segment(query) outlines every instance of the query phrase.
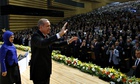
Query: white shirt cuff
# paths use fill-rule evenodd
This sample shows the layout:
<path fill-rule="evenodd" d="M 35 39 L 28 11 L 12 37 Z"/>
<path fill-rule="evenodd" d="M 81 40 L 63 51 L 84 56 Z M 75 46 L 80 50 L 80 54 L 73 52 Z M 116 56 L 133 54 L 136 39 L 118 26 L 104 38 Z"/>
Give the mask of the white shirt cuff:
<path fill-rule="evenodd" d="M 56 35 L 58 40 L 59 39 L 61 38 L 58 32 Z"/>
<path fill-rule="evenodd" d="M 67 42 L 68 46 L 70 44 L 68 39 Z"/>

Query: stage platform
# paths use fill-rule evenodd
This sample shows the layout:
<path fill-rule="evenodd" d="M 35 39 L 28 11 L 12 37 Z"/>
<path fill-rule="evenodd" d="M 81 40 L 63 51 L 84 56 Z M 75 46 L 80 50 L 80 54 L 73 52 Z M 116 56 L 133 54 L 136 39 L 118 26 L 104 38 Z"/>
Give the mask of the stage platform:
<path fill-rule="evenodd" d="M 110 84 L 107 82 L 102 80 L 95 76 L 90 75 L 86 73 L 82 72 L 79 70 L 75 68 L 70 67 L 61 63 L 54 61 L 52 61 L 52 73 L 50 81 L 50 84 Z M 29 72 L 30 68 L 31 67 L 27 66 L 26 70 L 21 73 L 22 84 L 33 84 L 31 80 L 29 80 Z M 23 55 L 25 52 L 18 50 L 18 54 L 22 53 Z"/>
<path fill-rule="evenodd" d="M 51 77 L 50 84 L 109 84 L 109 83 L 102 80 L 95 76 L 92 76 L 86 73 L 84 73 L 79 70 L 65 65 L 57 62 L 56 61 L 52 61 L 53 66 L 52 69 L 52 73 Z M 31 67 L 27 67 L 27 69 L 23 72 L 21 74 L 22 84 L 33 84 L 32 81 L 29 80 L 29 68 Z"/>

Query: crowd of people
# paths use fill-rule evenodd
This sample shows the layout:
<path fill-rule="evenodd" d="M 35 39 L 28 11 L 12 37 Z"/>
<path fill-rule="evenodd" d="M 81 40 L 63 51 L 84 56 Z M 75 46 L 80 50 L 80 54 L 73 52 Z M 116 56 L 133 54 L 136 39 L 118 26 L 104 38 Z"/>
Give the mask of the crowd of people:
<path fill-rule="evenodd" d="M 140 36 L 140 20 L 137 16 L 136 10 L 137 12 L 138 8 L 139 7 L 137 7 L 140 2 L 140 1 L 132 1 L 134 2 L 129 1 L 131 2 L 120 3 L 113 5 L 108 5 L 100 8 L 88 13 L 84 14 L 77 15 L 66 19 L 63 21 L 57 24 L 54 29 L 55 29 L 54 32 L 61 27 L 64 22 L 68 20 L 69 24 L 67 27 L 69 31 L 65 37 L 64 35 L 64 39 L 75 35 L 79 37 L 78 41 L 74 42 L 69 46 L 65 49 L 62 49 L 62 52 L 67 56 L 73 56 L 83 61 L 90 61 L 97 64 L 98 65 L 103 66 L 101 67 L 113 66 L 118 69 L 118 68 L 125 69 L 125 71 L 129 71 L 129 70 L 132 66 L 137 58 L 136 58 L 135 54 L 135 50 L 140 48 L 139 44 Z M 92 53 L 90 52 L 94 52 L 95 57 L 91 57 Z"/>
<path fill-rule="evenodd" d="M 71 43 L 71 44 L 64 48 L 59 47 L 58 49 L 62 52 L 61 53 L 67 56 L 72 56 L 81 60 L 85 62 L 90 62 L 89 61 L 101 66 L 102 67 L 110 67 L 114 66 L 114 68 L 119 69 L 120 69 L 125 72 L 128 72 L 133 65 L 134 65 L 137 58 L 135 55 L 135 51 L 136 49 L 140 49 L 140 20 L 137 16 L 136 12 L 139 8 L 137 7 L 140 3 L 140 1 L 131 1 L 123 3 L 118 3 L 114 5 L 109 5 L 96 9 L 91 12 L 84 14 L 80 14 L 66 19 L 62 21 L 57 24 L 51 24 L 51 31 L 50 36 L 56 34 L 61 28 L 65 22 L 69 22 L 68 23 L 67 27 L 68 31 L 61 39 L 58 40 L 63 41 L 72 37 L 73 36 L 78 36 L 78 40 L 75 41 Z M 15 38 L 14 43 L 17 44 L 21 45 L 30 46 L 31 37 L 33 33 L 37 30 L 37 27 L 34 27 L 31 29 L 15 32 Z"/>

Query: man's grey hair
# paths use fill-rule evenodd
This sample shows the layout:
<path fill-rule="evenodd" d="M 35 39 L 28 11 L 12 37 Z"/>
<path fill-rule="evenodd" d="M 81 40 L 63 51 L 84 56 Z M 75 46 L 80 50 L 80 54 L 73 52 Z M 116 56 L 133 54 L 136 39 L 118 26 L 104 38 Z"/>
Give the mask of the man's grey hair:
<path fill-rule="evenodd" d="M 47 19 L 43 18 L 39 20 L 37 25 L 39 28 L 42 24 L 43 26 L 45 21 L 50 21 Z"/>

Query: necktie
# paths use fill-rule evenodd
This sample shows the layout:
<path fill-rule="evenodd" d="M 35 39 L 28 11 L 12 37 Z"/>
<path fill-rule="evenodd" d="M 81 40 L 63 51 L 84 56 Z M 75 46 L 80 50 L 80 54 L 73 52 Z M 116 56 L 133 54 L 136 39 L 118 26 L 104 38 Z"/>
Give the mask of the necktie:
<path fill-rule="evenodd" d="M 139 60 L 137 59 L 135 63 L 135 67 L 136 66 L 139 64 Z"/>
<path fill-rule="evenodd" d="M 49 36 L 49 35 L 44 35 L 45 39 L 50 37 Z"/>

